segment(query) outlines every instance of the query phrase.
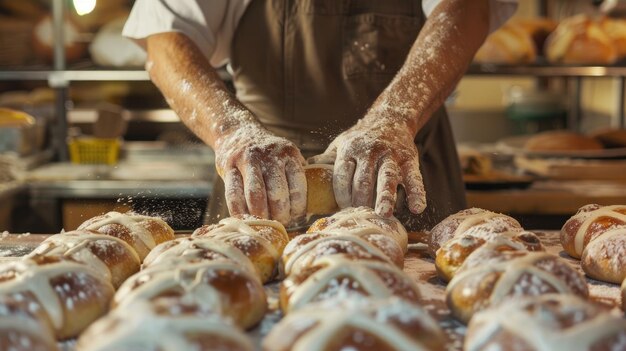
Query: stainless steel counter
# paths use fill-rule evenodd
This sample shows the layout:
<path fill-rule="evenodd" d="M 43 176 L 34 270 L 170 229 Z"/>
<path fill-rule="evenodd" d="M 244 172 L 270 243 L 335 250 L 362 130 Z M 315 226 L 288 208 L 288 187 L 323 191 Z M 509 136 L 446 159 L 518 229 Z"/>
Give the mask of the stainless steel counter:
<path fill-rule="evenodd" d="M 135 210 L 135 206 L 155 206 L 167 211 L 170 206 L 178 209 L 182 206 L 190 206 L 189 212 L 193 212 L 195 217 L 201 217 L 204 210 L 198 203 L 207 201 L 212 191 L 212 184 L 215 173 L 214 166 L 210 163 L 190 163 L 183 158 L 177 162 L 171 160 L 165 161 L 123 162 L 113 166 L 103 165 L 78 165 L 67 163 L 58 163 L 45 165 L 30 172 L 26 180 L 30 211 L 29 215 L 37 225 L 36 232 L 55 232 L 64 227 L 62 212 L 64 204 L 89 200 L 101 200 L 105 202 L 129 204 Z"/>
<path fill-rule="evenodd" d="M 31 197 L 40 198 L 113 198 L 139 196 L 172 197 L 176 198 L 199 197 L 207 197 L 211 194 L 212 186 L 211 181 L 207 180 L 181 181 L 163 181 L 115 180 L 69 180 L 67 181 L 44 181 L 30 182 L 28 187 Z"/>

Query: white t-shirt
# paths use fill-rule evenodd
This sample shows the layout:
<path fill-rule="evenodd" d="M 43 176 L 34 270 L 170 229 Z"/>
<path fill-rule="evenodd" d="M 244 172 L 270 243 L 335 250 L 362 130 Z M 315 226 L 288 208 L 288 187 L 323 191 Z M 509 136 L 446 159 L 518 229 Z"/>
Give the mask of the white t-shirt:
<path fill-rule="evenodd" d="M 136 40 L 143 47 L 145 46 L 144 39 L 151 35 L 166 32 L 180 32 L 189 37 L 209 60 L 214 67 L 219 67 L 227 63 L 230 53 L 231 42 L 239 20 L 248 5 L 253 0 L 137 0 L 134 5 L 123 31 L 123 35 Z M 517 0 L 490 0 L 490 27 L 491 31 L 496 29 L 512 16 L 517 7 Z M 436 7 L 443 0 L 422 0 L 422 7 L 426 16 L 430 15 Z"/>

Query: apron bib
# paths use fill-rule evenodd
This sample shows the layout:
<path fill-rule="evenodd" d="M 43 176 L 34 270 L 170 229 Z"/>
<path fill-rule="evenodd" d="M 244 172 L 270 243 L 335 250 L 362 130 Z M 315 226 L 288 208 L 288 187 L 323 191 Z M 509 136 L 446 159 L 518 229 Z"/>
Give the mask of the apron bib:
<path fill-rule="evenodd" d="M 425 20 L 419 0 L 254 0 L 249 6 L 238 24 L 231 50 L 231 66 L 238 99 L 251 110 L 269 130 L 296 143 L 306 157 L 321 153 L 338 134 L 356 123 L 391 80 L 402 65 Z M 396 215 L 411 230 L 429 229 L 448 215 L 465 207 L 465 195 L 453 137 L 447 116 L 442 107 L 418 134 L 415 141 L 420 153 L 421 169 L 427 193 L 427 209 L 422 215 L 414 216 L 406 208 Z M 214 222 L 228 215 L 224 199 L 223 183 L 217 178 L 208 210 L 207 222 Z"/>

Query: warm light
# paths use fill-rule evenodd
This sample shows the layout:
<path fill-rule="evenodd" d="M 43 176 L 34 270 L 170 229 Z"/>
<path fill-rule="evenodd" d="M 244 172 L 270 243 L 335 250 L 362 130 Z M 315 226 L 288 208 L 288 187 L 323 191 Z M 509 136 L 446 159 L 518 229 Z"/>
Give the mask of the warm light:
<path fill-rule="evenodd" d="M 96 0 L 73 0 L 73 4 L 76 11 L 78 15 L 82 16 L 91 13 L 94 9 L 96 5 Z"/>

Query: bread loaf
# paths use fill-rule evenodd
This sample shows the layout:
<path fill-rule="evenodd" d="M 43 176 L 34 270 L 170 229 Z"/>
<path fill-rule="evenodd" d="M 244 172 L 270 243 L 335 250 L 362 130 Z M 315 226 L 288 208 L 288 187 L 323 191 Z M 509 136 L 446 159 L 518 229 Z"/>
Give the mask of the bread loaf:
<path fill-rule="evenodd" d="M 599 22 L 600 25 L 603 30 L 612 41 L 618 57 L 620 59 L 626 57 L 626 20 L 619 18 L 602 17 Z"/>
<path fill-rule="evenodd" d="M 536 50 L 531 35 L 520 26 L 514 23 L 508 22 L 487 37 L 486 40 L 475 55 L 474 61 L 478 63 L 508 64 L 512 65 L 519 64 L 527 64 L 535 62 L 536 58 Z"/>
<path fill-rule="evenodd" d="M 599 142 L 592 138 L 576 133 L 565 131 L 550 131 L 546 132 L 540 133 L 528 139 L 524 146 L 524 149 L 530 151 L 573 151 L 600 150 L 604 148 Z"/>
<path fill-rule="evenodd" d="M 307 213 L 309 216 L 314 215 L 329 215 L 337 212 L 339 208 L 334 195 L 333 184 L 333 165 L 319 164 L 313 164 L 305 167 L 305 173 L 307 181 Z"/>
<path fill-rule="evenodd" d="M 626 148 L 626 129 L 615 129 L 609 128 L 607 129 L 601 129 L 594 132 L 590 134 L 590 136 L 601 143 L 604 147 L 609 148 Z"/>
<path fill-rule="evenodd" d="M 573 64 L 613 64 L 618 58 L 618 52 L 615 47 L 613 41 L 598 22 L 585 15 L 578 15 L 562 20 L 556 29 L 548 38 L 545 45 L 545 51 L 547 59 L 552 63 Z"/>
<path fill-rule="evenodd" d="M 545 42 L 549 35 L 557 28 L 558 24 L 556 21 L 550 18 L 542 17 L 538 17 L 534 18 L 514 18 L 509 21 L 520 27 L 530 35 L 535 47 L 538 56 L 544 56 L 544 48 Z"/>

